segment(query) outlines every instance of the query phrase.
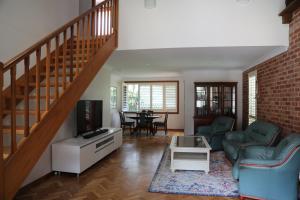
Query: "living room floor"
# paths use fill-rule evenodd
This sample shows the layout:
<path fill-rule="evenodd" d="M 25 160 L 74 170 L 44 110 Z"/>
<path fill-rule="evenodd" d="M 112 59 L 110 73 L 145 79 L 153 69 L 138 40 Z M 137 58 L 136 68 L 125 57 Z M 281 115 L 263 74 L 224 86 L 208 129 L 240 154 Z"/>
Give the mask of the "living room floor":
<path fill-rule="evenodd" d="M 202 196 L 204 197 L 185 195 L 180 195 L 153 193 L 148 192 L 148 188 L 163 154 L 165 146 L 170 142 L 170 137 L 157 136 L 153 137 L 139 136 L 140 137 L 130 136 L 125 136 L 122 147 L 105 158 L 81 174 L 78 180 L 75 174 L 62 173 L 60 176 L 55 176 L 53 173 L 25 187 L 19 191 L 15 199 L 46 200 L 64 200 L 68 199 L 85 200 L 101 199 L 106 200 L 133 200 L 137 199 L 142 200 L 160 199 L 169 200 L 175 199 L 188 200 L 219 200 L 238 199 L 236 198 L 212 197 Z M 183 132 L 168 132 L 168 136 L 177 135 L 183 135 Z"/>

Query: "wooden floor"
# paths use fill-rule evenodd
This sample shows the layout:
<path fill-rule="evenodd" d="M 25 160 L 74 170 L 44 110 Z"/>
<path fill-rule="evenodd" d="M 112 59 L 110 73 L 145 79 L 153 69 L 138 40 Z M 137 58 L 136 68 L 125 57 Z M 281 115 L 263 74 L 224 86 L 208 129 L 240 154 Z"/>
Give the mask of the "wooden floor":
<path fill-rule="evenodd" d="M 169 137 L 155 136 L 157 137 L 125 137 L 122 147 L 105 158 L 80 175 L 78 180 L 74 174 L 63 173 L 59 176 L 51 175 L 44 178 L 37 182 L 25 187 L 19 191 L 15 199 L 42 200 L 65 200 L 69 199 L 84 200 L 102 199 L 105 200 L 166 200 L 178 199 L 183 200 L 226 200 L 234 198 L 208 197 L 202 197 L 186 195 L 178 195 L 154 193 L 148 192 L 148 188 L 162 156 L 165 147 L 170 141 Z M 168 135 L 183 135 L 179 132 L 172 132 Z"/>

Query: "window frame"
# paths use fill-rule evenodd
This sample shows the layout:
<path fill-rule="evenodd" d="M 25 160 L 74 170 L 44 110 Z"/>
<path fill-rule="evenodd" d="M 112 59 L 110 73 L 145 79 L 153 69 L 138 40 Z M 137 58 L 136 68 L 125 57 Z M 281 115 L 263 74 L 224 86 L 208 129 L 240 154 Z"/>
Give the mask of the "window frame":
<path fill-rule="evenodd" d="M 164 113 L 173 114 L 179 114 L 179 91 L 179 80 L 159 80 L 157 81 L 125 81 L 123 82 L 122 91 L 122 108 L 121 108 L 123 112 L 128 113 L 135 113 L 138 111 L 125 111 L 123 110 L 124 100 L 124 84 L 137 84 L 141 85 L 142 84 L 151 85 L 157 83 L 175 83 L 176 85 L 176 111 L 154 111 L 154 113 L 159 114 L 166 114 Z M 163 103 L 165 108 L 165 95 L 163 98 Z M 140 92 L 141 91 L 138 91 L 138 95 Z M 165 87 L 162 89 L 165 90 Z M 151 108 L 150 110 L 152 110 Z"/>
<path fill-rule="evenodd" d="M 257 120 L 257 105 L 258 89 L 258 83 L 257 74 L 257 70 L 255 70 L 248 73 L 248 98 L 247 96 L 248 100 L 248 116 L 247 121 L 248 119 L 248 125 L 252 123 L 253 121 Z M 255 98 L 254 96 L 255 102 L 255 116 L 251 115 L 250 114 L 250 87 L 249 89 L 250 85 L 250 78 L 252 77 L 255 76 Z"/>
<path fill-rule="evenodd" d="M 117 101 L 118 103 L 117 98 L 118 94 L 117 93 L 117 87 L 113 86 L 110 86 L 110 109 L 117 109 L 118 106 L 117 103 L 118 105 Z M 114 103 L 115 106 L 113 106 L 112 101 L 112 89 L 116 90 L 115 91 L 115 103 L 114 101 L 115 105 Z"/>

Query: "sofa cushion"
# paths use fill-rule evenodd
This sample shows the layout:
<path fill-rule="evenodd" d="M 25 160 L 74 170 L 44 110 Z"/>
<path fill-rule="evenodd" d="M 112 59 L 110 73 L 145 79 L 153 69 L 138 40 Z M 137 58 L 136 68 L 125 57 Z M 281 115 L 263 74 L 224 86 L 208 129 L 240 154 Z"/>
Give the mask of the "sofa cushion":
<path fill-rule="evenodd" d="M 230 156 L 229 158 L 235 160 L 238 158 L 239 149 L 239 145 L 240 143 L 236 141 L 228 140 L 223 140 L 223 146 L 224 150 L 227 155 L 231 155 Z"/>
<path fill-rule="evenodd" d="M 299 135 L 295 134 L 291 134 L 279 143 L 275 149 L 273 156 L 273 159 L 283 159 L 294 149 L 298 146 L 300 145 L 300 139 Z"/>
<path fill-rule="evenodd" d="M 246 137 L 248 142 L 251 141 L 255 141 L 262 144 L 267 145 L 271 145 L 274 141 L 274 140 L 278 135 L 280 131 L 279 127 L 275 126 L 275 125 L 270 123 L 257 120 L 248 127 L 246 131 L 247 137 Z"/>
<path fill-rule="evenodd" d="M 212 131 L 213 133 L 222 132 L 230 131 L 231 130 L 234 123 L 234 119 L 230 117 L 223 116 L 219 116 L 221 117 L 216 118 L 212 124 L 211 127 L 212 127 Z"/>
<path fill-rule="evenodd" d="M 250 146 L 269 146 L 273 144 L 278 136 L 280 131 L 279 127 L 270 123 L 261 121 L 256 121 L 250 125 L 245 131 L 233 132 L 228 132 L 226 135 L 226 140 L 224 140 L 223 144 L 224 150 L 227 156 L 231 162 L 235 162 L 238 158 L 241 153 L 238 152 L 249 147 Z"/>

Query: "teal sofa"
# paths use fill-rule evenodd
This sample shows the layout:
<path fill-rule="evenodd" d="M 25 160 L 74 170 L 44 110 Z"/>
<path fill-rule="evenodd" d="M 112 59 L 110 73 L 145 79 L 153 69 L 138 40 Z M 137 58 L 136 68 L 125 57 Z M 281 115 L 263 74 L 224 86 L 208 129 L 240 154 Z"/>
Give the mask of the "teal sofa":
<path fill-rule="evenodd" d="M 252 146 L 245 149 L 234 166 L 233 173 L 234 178 L 239 179 L 239 190 L 241 197 L 249 197 L 257 199 L 280 200 L 297 200 L 299 183 L 300 161 L 300 134 L 293 134 L 284 139 L 275 147 Z"/>
<path fill-rule="evenodd" d="M 233 118 L 224 116 L 219 116 L 221 117 L 217 117 L 210 126 L 199 126 L 196 131 L 195 135 L 200 136 L 205 136 L 206 139 L 210 145 L 213 151 L 222 150 L 223 150 L 222 142 L 225 136 L 225 133 L 229 131 L 232 131 L 234 124 L 235 120 Z"/>
<path fill-rule="evenodd" d="M 226 157 L 233 163 L 238 159 L 240 152 L 241 151 L 246 148 L 250 146 L 272 146 L 277 140 L 278 137 L 280 133 L 280 128 L 277 126 L 271 123 L 266 122 L 257 120 L 250 125 L 248 127 L 245 131 L 238 131 L 230 132 L 226 133 L 225 139 L 223 141 L 223 146 Z"/>

